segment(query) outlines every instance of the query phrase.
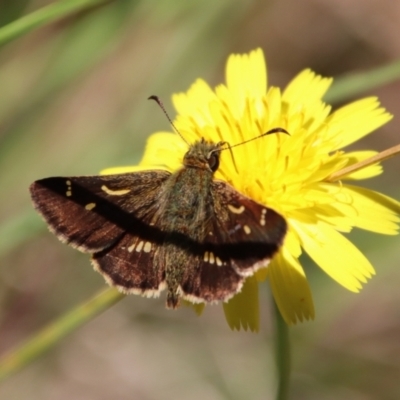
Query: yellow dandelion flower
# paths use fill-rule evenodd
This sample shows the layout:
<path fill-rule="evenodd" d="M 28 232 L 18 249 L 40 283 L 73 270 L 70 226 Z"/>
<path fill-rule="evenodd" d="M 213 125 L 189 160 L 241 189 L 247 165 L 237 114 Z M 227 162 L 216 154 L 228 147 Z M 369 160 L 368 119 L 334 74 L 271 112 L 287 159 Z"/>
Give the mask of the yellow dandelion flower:
<path fill-rule="evenodd" d="M 331 84 L 333 79 L 322 77 L 309 70 L 305 70 L 296 76 L 283 91 L 275 87 L 267 87 L 266 63 L 261 49 L 246 54 L 229 56 L 226 69 L 226 82 L 213 90 L 200 78 L 187 91 L 173 96 L 173 102 L 178 114 L 174 124 L 190 144 L 202 138 L 214 142 L 225 141 L 233 145 L 255 137 L 273 128 L 280 127 L 286 129 L 291 135 L 270 135 L 233 148 L 234 163 L 230 152 L 223 152 L 215 178 L 226 181 L 242 193 L 278 212 L 287 220 L 289 228 L 283 247 L 266 269 L 261 270 L 247 280 L 242 291 L 224 306 L 227 321 L 232 328 L 258 330 L 258 281 L 268 279 L 278 308 L 288 324 L 314 318 L 314 307 L 311 292 L 299 258 L 304 251 L 333 279 L 350 291 L 357 292 L 374 273 L 374 269 L 366 258 L 343 234 L 356 227 L 388 235 L 397 234 L 399 219 L 395 211 L 399 209 L 399 203 L 379 193 L 342 182 L 369 178 L 382 172 L 381 165 L 373 165 L 349 174 L 341 181 L 333 181 L 334 172 L 376 154 L 372 151 L 358 151 L 346 152 L 343 148 L 365 136 L 389 121 L 393 117 L 383 109 L 374 96 L 351 103 L 331 113 L 331 107 L 321 100 Z M 144 156 L 139 166 L 135 168 L 107 170 L 112 173 L 163 167 L 170 171 L 180 169 L 187 146 L 179 136 L 173 133 L 159 132 L 149 138 Z"/>

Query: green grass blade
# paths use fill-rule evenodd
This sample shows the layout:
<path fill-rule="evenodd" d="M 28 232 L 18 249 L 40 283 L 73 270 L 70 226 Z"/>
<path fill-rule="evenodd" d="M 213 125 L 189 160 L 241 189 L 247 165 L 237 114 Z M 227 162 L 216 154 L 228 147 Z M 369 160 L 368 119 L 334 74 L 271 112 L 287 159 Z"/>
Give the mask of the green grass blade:
<path fill-rule="evenodd" d="M 6 354 L 0 358 L 0 381 L 17 372 L 32 362 L 70 333 L 108 308 L 120 300 L 125 296 L 119 292 L 114 288 L 108 288 L 92 298 L 87 302 L 78 306 L 47 326 L 26 342 Z"/>
<path fill-rule="evenodd" d="M 394 62 L 366 72 L 358 73 L 354 73 L 335 79 L 334 83 L 324 99 L 329 103 L 342 101 L 356 96 L 363 93 L 390 83 L 400 79 L 400 59 Z"/>
<path fill-rule="evenodd" d="M 21 36 L 26 33 L 38 27 L 45 25 L 58 19 L 94 6 L 111 1 L 109 0 L 68 0 L 64 1 L 59 1 L 44 7 L 12 22 L 6 25 L 0 29 L 0 45 L 2 45 Z"/>

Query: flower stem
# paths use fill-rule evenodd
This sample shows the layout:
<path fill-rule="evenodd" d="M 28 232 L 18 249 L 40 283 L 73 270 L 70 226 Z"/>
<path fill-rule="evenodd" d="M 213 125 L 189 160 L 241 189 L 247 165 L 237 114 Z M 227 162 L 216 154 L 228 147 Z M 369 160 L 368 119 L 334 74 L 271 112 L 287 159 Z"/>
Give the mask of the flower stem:
<path fill-rule="evenodd" d="M 365 160 L 358 162 L 333 173 L 325 180 L 332 182 L 342 179 L 351 173 L 355 172 L 364 168 L 370 165 L 383 161 L 392 157 L 400 153 L 400 144 L 399 144 L 381 152 Z"/>
<path fill-rule="evenodd" d="M 107 288 L 85 303 L 78 306 L 74 309 L 47 326 L 23 344 L 4 355 L 0 359 L 0 381 L 22 369 L 36 359 L 66 336 L 77 328 L 93 318 L 112 305 L 120 300 L 125 296 L 119 292 L 114 288 Z"/>
<path fill-rule="evenodd" d="M 283 319 L 278 308 L 274 301 L 273 303 L 275 322 L 275 349 L 276 365 L 278 382 L 276 400 L 287 400 L 288 398 L 290 378 L 291 366 L 291 360 L 289 336 L 288 326 Z"/>

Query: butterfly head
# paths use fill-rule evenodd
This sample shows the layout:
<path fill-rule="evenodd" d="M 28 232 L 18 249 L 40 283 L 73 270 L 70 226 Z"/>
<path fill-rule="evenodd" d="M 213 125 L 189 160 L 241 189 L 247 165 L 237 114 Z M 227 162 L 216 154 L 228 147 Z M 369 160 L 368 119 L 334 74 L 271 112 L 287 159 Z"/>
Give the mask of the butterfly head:
<path fill-rule="evenodd" d="M 219 163 L 220 153 L 226 143 L 224 142 L 215 143 L 206 141 L 202 138 L 201 140 L 192 144 L 184 157 L 183 163 L 186 167 L 190 167 L 204 169 L 214 172 L 218 169 Z"/>

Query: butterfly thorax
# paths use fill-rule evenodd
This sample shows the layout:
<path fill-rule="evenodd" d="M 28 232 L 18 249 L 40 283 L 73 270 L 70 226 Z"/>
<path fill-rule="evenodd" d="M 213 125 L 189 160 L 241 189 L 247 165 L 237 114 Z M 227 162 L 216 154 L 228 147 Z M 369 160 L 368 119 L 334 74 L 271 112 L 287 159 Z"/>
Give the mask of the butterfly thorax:
<path fill-rule="evenodd" d="M 159 210 L 163 228 L 167 232 L 174 232 L 183 234 L 191 240 L 202 242 L 208 233 L 208 223 L 213 214 L 212 182 L 214 171 L 218 168 L 219 162 L 220 144 L 210 143 L 203 140 L 192 145 L 184 157 L 183 163 L 184 167 L 170 176 L 161 194 L 160 203 L 164 206 Z"/>

